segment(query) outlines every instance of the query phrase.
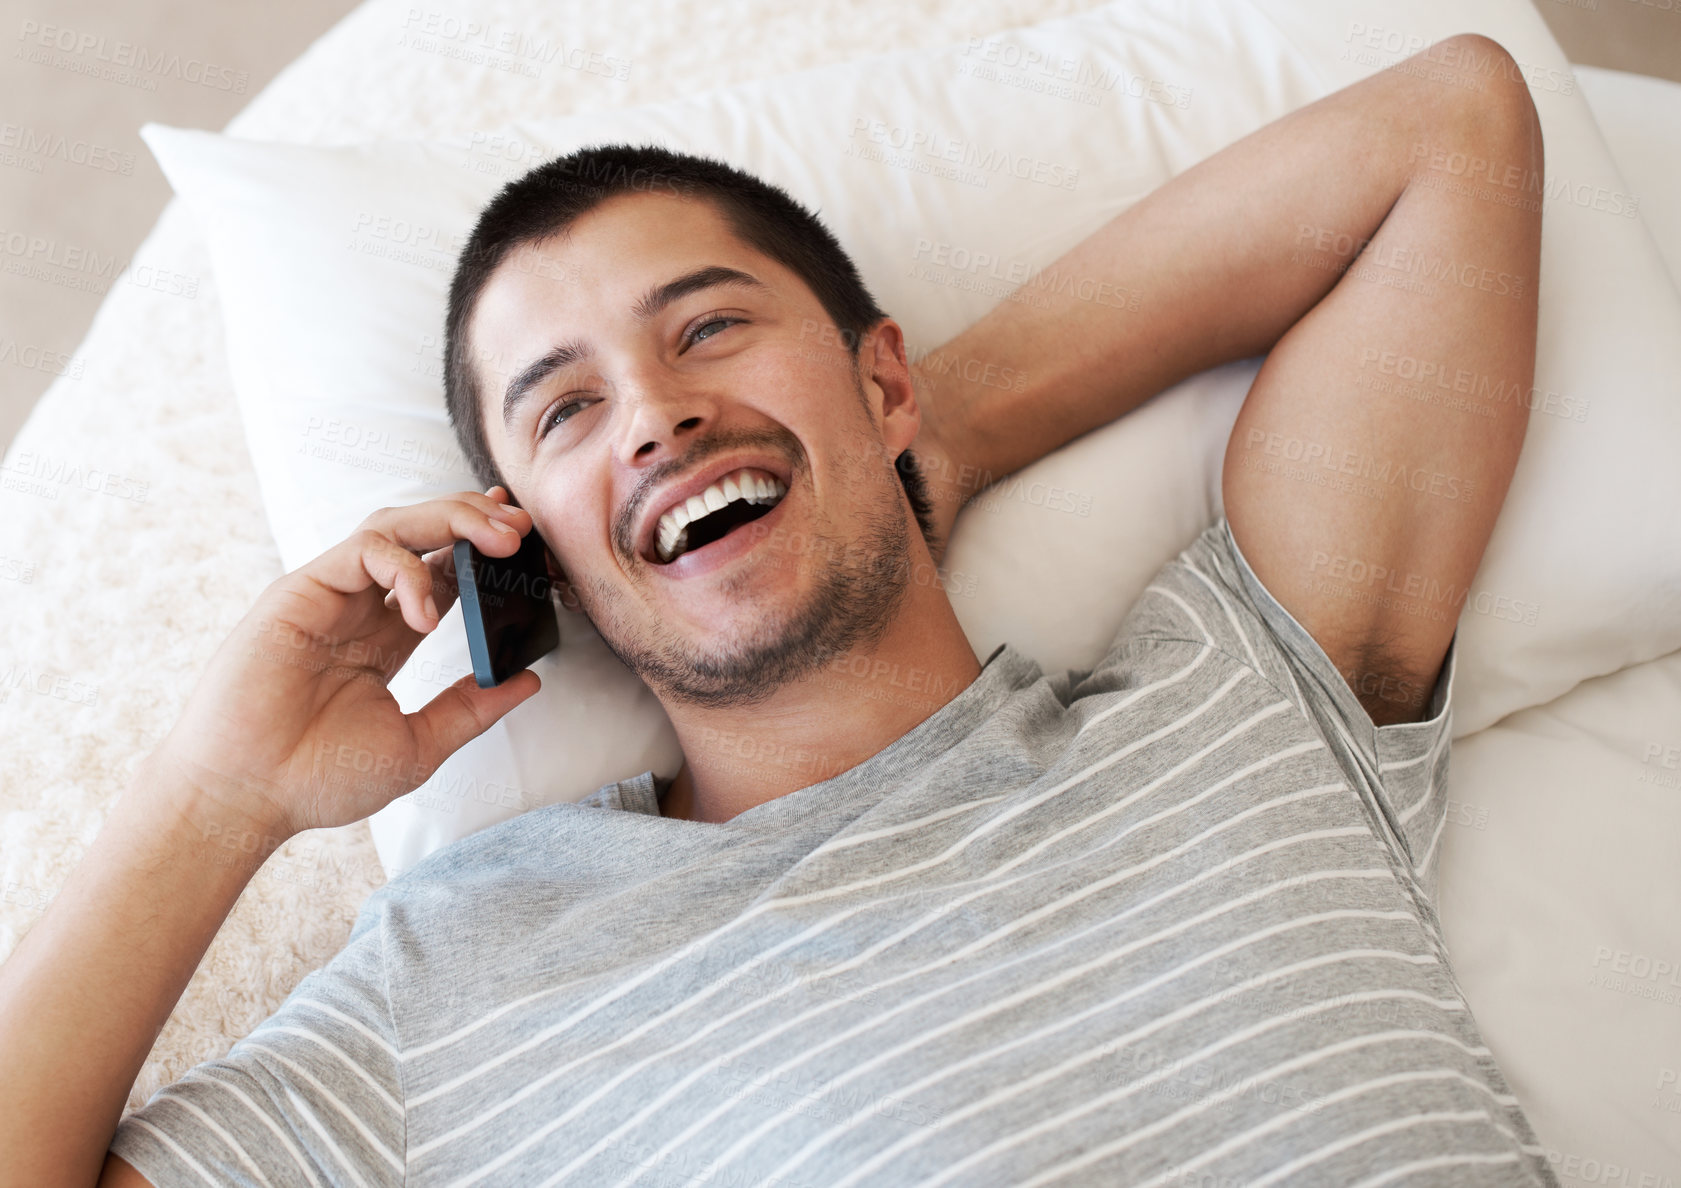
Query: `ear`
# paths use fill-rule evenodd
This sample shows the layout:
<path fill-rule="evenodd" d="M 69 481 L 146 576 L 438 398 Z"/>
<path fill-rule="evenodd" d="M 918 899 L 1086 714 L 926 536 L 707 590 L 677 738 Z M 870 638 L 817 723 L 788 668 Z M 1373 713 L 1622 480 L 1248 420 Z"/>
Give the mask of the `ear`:
<path fill-rule="evenodd" d="M 897 458 L 917 437 L 922 425 L 922 414 L 908 364 L 902 329 L 894 319 L 884 318 L 869 331 L 860 348 L 858 363 L 866 397 L 881 424 L 883 447 L 889 458 Z"/>

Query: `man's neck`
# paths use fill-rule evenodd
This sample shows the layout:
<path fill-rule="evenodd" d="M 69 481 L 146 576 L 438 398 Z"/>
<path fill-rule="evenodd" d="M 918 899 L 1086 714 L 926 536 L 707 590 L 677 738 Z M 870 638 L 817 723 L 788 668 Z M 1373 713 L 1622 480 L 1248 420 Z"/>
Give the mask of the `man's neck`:
<path fill-rule="evenodd" d="M 893 625 L 876 646 L 838 654 L 806 678 L 786 685 L 767 701 L 754 706 L 717 709 L 667 705 L 686 761 L 660 804 L 664 817 L 719 823 L 766 802 L 833 777 L 874 756 L 946 705 L 973 682 L 982 668 L 942 589 L 932 584 L 913 584 Z"/>

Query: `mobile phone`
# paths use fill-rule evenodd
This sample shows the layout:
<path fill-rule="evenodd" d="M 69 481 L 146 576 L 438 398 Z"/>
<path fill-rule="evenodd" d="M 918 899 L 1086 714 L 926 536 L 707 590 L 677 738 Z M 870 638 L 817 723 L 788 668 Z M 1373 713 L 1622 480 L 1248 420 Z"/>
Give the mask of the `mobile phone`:
<path fill-rule="evenodd" d="M 457 540 L 453 547 L 453 559 L 475 678 L 479 688 L 496 687 L 560 645 L 559 629 L 542 540 L 534 527 L 524 535 L 520 549 L 508 558 L 487 557 L 469 540 Z"/>

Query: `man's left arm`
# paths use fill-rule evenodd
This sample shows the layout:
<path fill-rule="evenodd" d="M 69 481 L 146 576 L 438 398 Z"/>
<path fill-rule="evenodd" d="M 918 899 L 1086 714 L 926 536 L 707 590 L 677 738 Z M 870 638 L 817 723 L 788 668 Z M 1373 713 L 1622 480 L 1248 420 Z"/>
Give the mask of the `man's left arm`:
<path fill-rule="evenodd" d="M 1032 279 L 1043 299 L 1005 303 L 912 367 L 925 425 L 911 451 L 924 458 L 942 549 L 960 506 L 982 488 L 1125 413 L 1186 376 L 1234 360 L 1269 353 L 1234 426 L 1225 461 L 1222 495 L 1234 538 L 1263 584 L 1321 645 L 1378 725 L 1421 717 L 1522 448 L 1533 378 L 1543 165 L 1540 129 L 1519 67 L 1495 41 L 1461 34 L 1259 129 L 1159 187 Z M 969 358 L 1024 378 L 1019 390 L 964 379 L 985 369 L 949 365 Z"/>

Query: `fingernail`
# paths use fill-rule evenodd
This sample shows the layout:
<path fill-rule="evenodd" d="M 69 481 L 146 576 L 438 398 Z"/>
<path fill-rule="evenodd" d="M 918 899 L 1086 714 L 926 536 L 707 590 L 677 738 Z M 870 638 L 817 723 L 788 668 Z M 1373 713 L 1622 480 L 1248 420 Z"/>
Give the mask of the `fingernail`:
<path fill-rule="evenodd" d="M 430 594 L 425 597 L 424 605 L 429 617 L 435 620 L 440 617 L 434 597 Z"/>
<path fill-rule="evenodd" d="M 518 535 L 517 529 L 499 520 L 493 520 L 490 522 L 501 532 Z"/>
<path fill-rule="evenodd" d="M 499 505 L 502 510 L 511 513 L 515 513 L 522 509 L 520 509 L 508 504 L 504 503 Z"/>

